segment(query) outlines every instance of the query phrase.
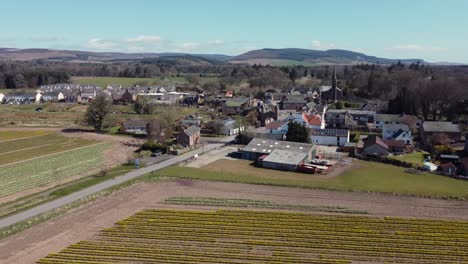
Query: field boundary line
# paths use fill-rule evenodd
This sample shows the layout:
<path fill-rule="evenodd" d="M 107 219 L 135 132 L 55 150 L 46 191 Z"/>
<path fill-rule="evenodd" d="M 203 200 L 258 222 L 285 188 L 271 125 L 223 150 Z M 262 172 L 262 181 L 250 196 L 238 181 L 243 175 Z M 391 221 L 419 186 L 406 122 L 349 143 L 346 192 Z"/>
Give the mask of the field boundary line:
<path fill-rule="evenodd" d="M 92 144 L 76 148 L 74 148 L 58 152 L 45 155 L 32 158 L 19 161 L 18 161 L 11 163 L 0 165 L 0 168 L 5 167 L 10 165 L 14 165 L 20 163 L 29 161 L 33 160 L 50 156 L 54 155 L 61 154 L 72 151 L 88 147 L 95 146 L 103 144 L 114 144 L 110 142 L 100 142 L 98 143 Z"/>
<path fill-rule="evenodd" d="M 32 136 L 31 136 L 16 138 L 4 140 L 1 140 L 0 143 L 12 141 L 26 139 L 31 138 L 40 137 L 53 134 L 56 132 L 50 132 L 48 133 L 40 135 Z"/>

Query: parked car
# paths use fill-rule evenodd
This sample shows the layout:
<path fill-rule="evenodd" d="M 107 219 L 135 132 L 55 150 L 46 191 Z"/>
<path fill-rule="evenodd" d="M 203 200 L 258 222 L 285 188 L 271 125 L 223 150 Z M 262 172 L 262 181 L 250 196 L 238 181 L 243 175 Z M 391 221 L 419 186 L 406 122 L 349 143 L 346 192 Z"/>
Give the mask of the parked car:
<path fill-rule="evenodd" d="M 157 150 L 153 152 L 152 151 L 151 157 L 158 157 L 162 155 L 163 154 L 161 150 Z"/>

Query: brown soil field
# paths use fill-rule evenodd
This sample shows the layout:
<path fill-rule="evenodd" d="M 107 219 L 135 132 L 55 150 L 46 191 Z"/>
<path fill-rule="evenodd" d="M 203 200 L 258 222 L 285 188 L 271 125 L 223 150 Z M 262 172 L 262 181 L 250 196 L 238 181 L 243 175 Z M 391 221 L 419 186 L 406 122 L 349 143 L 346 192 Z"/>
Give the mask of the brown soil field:
<path fill-rule="evenodd" d="M 176 181 L 165 181 L 154 183 L 140 183 L 117 192 L 107 197 L 103 197 L 92 203 L 81 207 L 53 220 L 34 226 L 29 229 L 0 241 L 0 263 L 11 264 L 33 263 L 50 253 L 57 252 L 73 243 L 93 238 L 101 230 L 112 226 L 115 222 L 128 217 L 141 210 L 149 208 L 175 208 L 193 210 L 215 210 L 221 207 L 182 206 L 160 204 L 167 198 L 177 196 L 267 200 L 279 203 L 324 206 L 341 206 L 369 212 L 372 216 L 389 216 L 468 220 L 468 201 L 437 200 L 431 199 L 393 196 L 374 194 L 330 191 L 307 189 L 265 186 L 231 183 L 182 180 Z"/>

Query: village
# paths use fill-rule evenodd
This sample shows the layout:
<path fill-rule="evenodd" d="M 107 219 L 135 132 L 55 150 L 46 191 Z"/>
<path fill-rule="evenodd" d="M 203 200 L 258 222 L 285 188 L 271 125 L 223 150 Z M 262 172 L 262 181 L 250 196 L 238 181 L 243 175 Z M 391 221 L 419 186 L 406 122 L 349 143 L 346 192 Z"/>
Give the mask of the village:
<path fill-rule="evenodd" d="M 348 158 L 355 158 L 386 163 L 413 169 L 413 172 L 424 171 L 464 179 L 468 176 L 468 147 L 460 125 L 447 121 L 425 121 L 414 115 L 385 113 L 385 103 L 380 101 L 362 100 L 347 101 L 337 83 L 336 70 L 332 75 L 331 85 L 302 89 L 292 88 L 286 91 L 270 89 L 261 97 L 237 95 L 231 89 L 215 94 L 207 94 L 172 86 L 134 86 L 125 88 L 120 85 L 110 85 L 104 88 L 90 84 L 64 84 L 46 85 L 39 87 L 35 93 L 0 93 L 0 102 L 7 105 L 30 104 L 37 104 L 36 112 L 43 111 L 41 105 L 45 103 L 69 103 L 88 104 L 101 95 L 109 99 L 116 105 L 136 105 L 177 106 L 191 109 L 192 114 L 177 118 L 173 124 L 166 124 L 171 128 L 161 127 L 151 139 L 160 144 L 147 144 L 153 158 L 167 153 L 180 154 L 203 146 L 202 135 L 206 137 L 235 136 L 240 150 L 232 155 L 245 159 L 252 160 L 256 166 L 272 169 L 326 174 L 342 163 L 349 164 Z M 122 123 L 118 130 L 119 133 L 142 138 L 147 138 L 151 120 L 136 116 Z M 293 122 L 296 126 L 294 132 L 288 132 Z M 302 134 L 297 139 L 297 133 Z"/>

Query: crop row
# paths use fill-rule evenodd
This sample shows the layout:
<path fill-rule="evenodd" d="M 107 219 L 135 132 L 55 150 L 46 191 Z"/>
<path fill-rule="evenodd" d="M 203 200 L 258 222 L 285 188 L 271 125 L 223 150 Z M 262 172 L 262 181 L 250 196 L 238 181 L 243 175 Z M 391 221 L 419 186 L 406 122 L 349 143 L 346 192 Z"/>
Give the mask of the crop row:
<path fill-rule="evenodd" d="M 104 161 L 103 156 L 103 151 L 108 148 L 109 144 L 103 143 L 84 147 L 77 149 L 51 155 L 21 162 L 9 165 L 2 166 L 0 172 L 0 197 L 9 195 L 39 186 L 40 186 L 65 178 L 72 176 L 97 168 L 102 165 Z"/>
<path fill-rule="evenodd" d="M 455 226 L 450 226 L 451 221 L 441 221 L 423 220 L 437 228 L 439 233 L 433 233 L 415 220 L 396 219 L 382 219 L 369 217 L 312 215 L 275 212 L 231 211 L 202 212 L 170 210 L 146 210 L 119 222 L 114 227 L 103 230 L 95 241 L 84 241 L 70 246 L 57 254 L 52 254 L 38 262 L 43 264 L 60 263 L 107 263 L 124 263 L 133 262 L 156 263 L 349 263 L 353 261 L 413 263 L 427 264 L 432 263 L 468 263 L 468 253 L 464 250 L 468 245 L 467 230 L 462 228 L 457 232 L 443 233 L 444 227 L 451 231 L 464 226 L 464 222 L 454 221 Z"/>

